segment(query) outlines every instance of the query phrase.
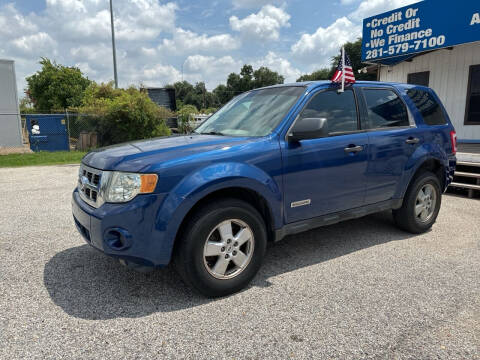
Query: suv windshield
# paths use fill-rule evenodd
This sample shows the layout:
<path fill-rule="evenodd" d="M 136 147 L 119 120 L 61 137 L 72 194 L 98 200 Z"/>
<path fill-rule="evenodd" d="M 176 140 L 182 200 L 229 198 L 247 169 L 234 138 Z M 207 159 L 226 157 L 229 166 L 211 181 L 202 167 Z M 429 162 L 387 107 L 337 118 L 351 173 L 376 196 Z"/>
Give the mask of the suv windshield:
<path fill-rule="evenodd" d="M 236 136 L 264 136 L 270 134 L 280 122 L 294 104 L 305 90 L 304 86 L 287 86 L 250 91 L 235 98 L 228 103 L 196 129 L 194 133 Z"/>

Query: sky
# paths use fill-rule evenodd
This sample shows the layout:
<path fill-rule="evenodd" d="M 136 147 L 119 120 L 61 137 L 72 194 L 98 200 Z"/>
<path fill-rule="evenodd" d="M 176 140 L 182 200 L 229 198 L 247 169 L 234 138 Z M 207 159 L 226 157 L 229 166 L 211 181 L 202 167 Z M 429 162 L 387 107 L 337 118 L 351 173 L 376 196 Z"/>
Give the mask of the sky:
<path fill-rule="evenodd" d="M 374 15 L 413 3 L 419 0 L 335 0 L 331 1 L 305 0 L 113 0 L 115 24 L 119 86 L 124 87 L 131 85 L 162 86 L 184 79 L 192 83 L 204 81 L 209 90 L 226 81 L 228 73 L 239 72 L 243 64 L 251 64 L 255 68 L 266 66 L 284 76 L 287 82 L 293 82 L 301 75 L 329 65 L 331 57 L 337 54 L 342 43 L 356 40 L 362 33 L 362 19 Z M 109 0 L 0 0 L 0 59 L 14 59 L 20 95 L 25 87 L 25 77 L 38 71 L 40 57 L 47 57 L 63 65 L 79 67 L 89 78 L 98 82 L 107 82 L 113 79 Z"/>

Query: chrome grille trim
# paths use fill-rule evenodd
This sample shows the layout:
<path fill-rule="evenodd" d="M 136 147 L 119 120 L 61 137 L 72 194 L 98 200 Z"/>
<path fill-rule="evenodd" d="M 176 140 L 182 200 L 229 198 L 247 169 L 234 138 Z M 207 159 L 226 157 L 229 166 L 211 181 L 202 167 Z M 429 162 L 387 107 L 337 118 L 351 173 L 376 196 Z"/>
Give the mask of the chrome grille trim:
<path fill-rule="evenodd" d="M 101 170 L 90 167 L 82 163 L 80 166 L 79 171 L 78 183 L 77 188 L 79 192 L 81 199 L 91 206 L 97 208 L 101 206 L 104 202 L 102 194 L 106 183 L 108 179 L 108 172 L 104 172 Z"/>

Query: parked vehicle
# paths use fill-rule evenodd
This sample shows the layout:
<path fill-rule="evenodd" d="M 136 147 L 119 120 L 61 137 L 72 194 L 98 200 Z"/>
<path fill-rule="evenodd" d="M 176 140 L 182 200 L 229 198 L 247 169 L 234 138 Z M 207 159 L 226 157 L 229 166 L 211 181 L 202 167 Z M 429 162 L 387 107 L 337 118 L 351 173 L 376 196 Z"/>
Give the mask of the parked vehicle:
<path fill-rule="evenodd" d="M 396 83 L 358 82 L 341 93 L 330 82 L 306 82 L 253 90 L 236 97 L 189 135 L 146 140 L 95 150 L 85 155 L 80 166 L 78 187 L 73 192 L 73 215 L 79 231 L 90 245 L 132 267 L 161 267 L 173 262 L 185 282 L 207 297 L 223 296 L 240 290 L 250 282 L 260 268 L 268 241 L 277 241 L 288 235 L 381 211 L 391 210 L 399 227 L 412 233 L 426 232 L 434 223 L 440 210 L 441 196 L 452 179 L 456 162 L 456 134 L 447 114 L 436 94 L 430 88 Z"/>

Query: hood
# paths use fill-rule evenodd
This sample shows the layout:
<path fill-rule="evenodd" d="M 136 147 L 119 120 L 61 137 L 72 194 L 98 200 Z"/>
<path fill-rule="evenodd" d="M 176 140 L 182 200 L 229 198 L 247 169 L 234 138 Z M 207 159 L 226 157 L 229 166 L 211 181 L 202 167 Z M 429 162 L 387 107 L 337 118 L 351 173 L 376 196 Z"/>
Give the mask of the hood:
<path fill-rule="evenodd" d="M 85 155 L 81 162 L 94 168 L 105 170 L 112 170 L 134 172 L 141 172 L 152 165 L 197 154 L 216 150 L 228 146 L 239 145 L 253 140 L 251 138 L 208 135 L 189 135 L 185 136 L 174 136 L 138 141 L 111 146 L 94 150 Z"/>

